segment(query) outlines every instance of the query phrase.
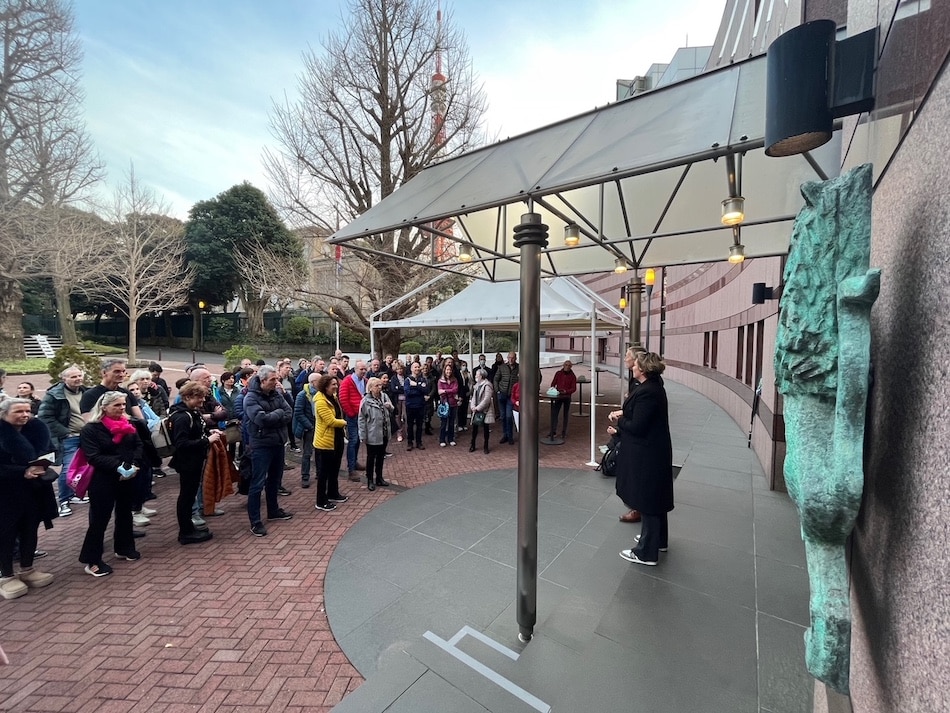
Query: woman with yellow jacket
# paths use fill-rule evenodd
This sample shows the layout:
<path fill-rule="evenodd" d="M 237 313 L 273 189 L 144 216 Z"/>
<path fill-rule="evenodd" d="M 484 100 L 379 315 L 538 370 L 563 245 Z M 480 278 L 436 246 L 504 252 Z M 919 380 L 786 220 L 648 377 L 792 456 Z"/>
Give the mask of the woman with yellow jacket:
<path fill-rule="evenodd" d="M 316 510 L 331 511 L 336 509 L 336 504 L 346 502 L 348 498 L 340 493 L 338 478 L 344 447 L 344 431 L 346 424 L 337 396 L 340 382 L 336 376 L 323 375 L 318 384 L 318 391 L 314 398 L 315 426 L 313 445 L 316 458 L 317 481 Z"/>

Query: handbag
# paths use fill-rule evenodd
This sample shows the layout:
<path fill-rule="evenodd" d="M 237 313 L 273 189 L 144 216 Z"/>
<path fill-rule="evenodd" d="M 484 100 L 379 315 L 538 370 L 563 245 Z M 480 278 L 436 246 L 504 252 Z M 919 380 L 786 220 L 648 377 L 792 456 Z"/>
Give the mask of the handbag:
<path fill-rule="evenodd" d="M 88 461 L 82 449 L 76 451 L 68 469 L 66 478 L 68 486 L 75 491 L 76 495 L 81 498 L 85 496 L 94 473 L 93 467 Z"/>
<path fill-rule="evenodd" d="M 486 414 L 483 412 L 475 412 L 472 416 L 472 425 L 477 427 L 485 424 L 486 418 Z"/>
<path fill-rule="evenodd" d="M 438 416 L 441 418 L 445 418 L 449 416 L 450 408 L 448 403 L 443 401 L 439 403 L 437 410 Z"/>
<path fill-rule="evenodd" d="M 233 421 L 227 423 L 225 430 L 225 436 L 228 444 L 234 444 L 242 442 L 242 438 L 241 425 L 239 421 Z M 302 433 L 297 437 L 302 437 Z"/>
<path fill-rule="evenodd" d="M 164 417 L 157 428 L 151 432 L 151 440 L 160 458 L 166 458 L 173 454 L 175 449 L 172 441 L 170 427 L 170 417 Z"/>

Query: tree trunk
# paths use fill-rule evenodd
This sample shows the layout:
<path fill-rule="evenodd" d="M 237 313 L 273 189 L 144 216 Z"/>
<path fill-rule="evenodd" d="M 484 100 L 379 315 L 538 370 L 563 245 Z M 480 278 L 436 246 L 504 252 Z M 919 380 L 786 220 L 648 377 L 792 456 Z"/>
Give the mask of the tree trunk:
<path fill-rule="evenodd" d="M 16 280 L 0 279 L 0 358 L 7 359 L 25 359 L 25 353 L 23 343 L 22 312 L 22 291 L 19 284 Z"/>
<path fill-rule="evenodd" d="M 202 318 L 200 310 L 195 304 L 188 305 L 192 315 L 192 349 L 198 350 L 202 350 L 202 329 L 203 325 L 201 323 Z"/>
<path fill-rule="evenodd" d="M 381 336 L 377 344 L 377 349 L 381 357 L 384 358 L 386 354 L 391 354 L 398 358 L 400 354 L 400 348 L 402 340 L 401 334 L 401 330 L 397 329 L 391 329 L 385 331 Z"/>
<path fill-rule="evenodd" d="M 251 338 L 257 338 L 262 336 L 264 332 L 264 315 L 265 301 L 258 299 L 245 299 L 245 306 L 248 323 L 248 331 Z"/>
<path fill-rule="evenodd" d="M 138 314 L 136 309 L 130 307 L 129 314 L 128 341 L 128 358 L 129 362 L 134 362 L 136 359 L 137 345 L 137 320 Z"/>
<path fill-rule="evenodd" d="M 70 306 L 70 294 L 67 287 L 60 278 L 54 276 L 53 279 L 55 306 L 63 345 L 65 346 L 78 344 L 78 341 L 74 318 Z"/>

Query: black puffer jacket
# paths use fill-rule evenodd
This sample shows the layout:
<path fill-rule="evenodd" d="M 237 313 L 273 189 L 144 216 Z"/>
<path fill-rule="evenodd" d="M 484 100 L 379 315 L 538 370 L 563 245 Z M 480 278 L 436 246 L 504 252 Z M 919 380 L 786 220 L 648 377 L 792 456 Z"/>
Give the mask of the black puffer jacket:
<path fill-rule="evenodd" d="M 171 467 L 180 472 L 184 469 L 188 472 L 200 470 L 206 458 L 209 447 L 209 442 L 206 436 L 204 422 L 200 412 L 189 408 L 183 401 L 172 405 L 169 413 L 171 438 L 175 451 L 170 463 Z"/>
<path fill-rule="evenodd" d="M 248 384 L 248 391 L 243 401 L 244 418 L 252 446 L 283 446 L 287 439 L 287 425 L 291 422 L 293 413 L 292 407 L 277 389 L 267 393 L 262 390 L 259 377 L 255 375 Z"/>

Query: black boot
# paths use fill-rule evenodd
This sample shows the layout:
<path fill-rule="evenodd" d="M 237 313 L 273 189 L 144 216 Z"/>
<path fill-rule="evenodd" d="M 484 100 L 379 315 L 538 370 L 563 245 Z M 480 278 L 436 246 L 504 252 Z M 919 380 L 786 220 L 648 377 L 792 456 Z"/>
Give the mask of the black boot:
<path fill-rule="evenodd" d="M 470 452 L 474 452 L 476 449 L 475 439 L 473 435 L 473 437 L 471 440 L 469 451 Z"/>
<path fill-rule="evenodd" d="M 373 479 L 372 474 L 368 474 L 367 481 L 367 487 L 369 491 L 374 491 L 376 486 Z"/>
<path fill-rule="evenodd" d="M 389 482 L 382 478 L 377 478 L 375 482 L 376 482 L 376 485 L 382 487 L 386 487 L 391 486 Z"/>

